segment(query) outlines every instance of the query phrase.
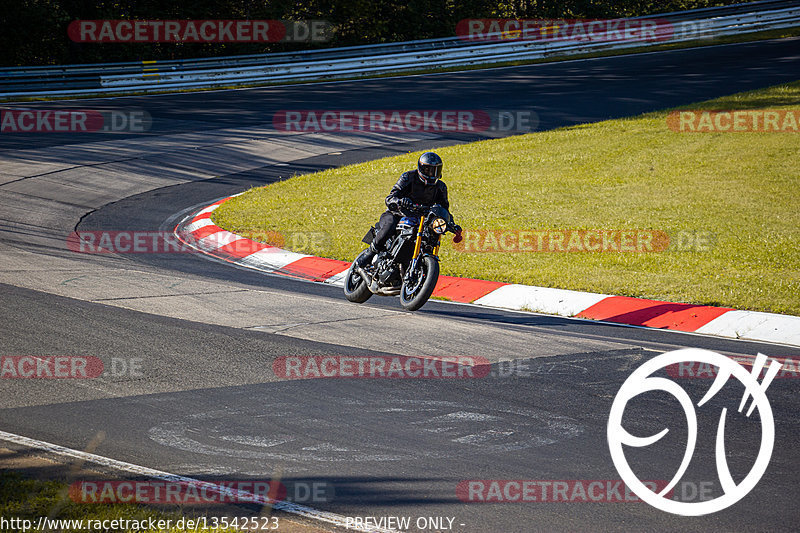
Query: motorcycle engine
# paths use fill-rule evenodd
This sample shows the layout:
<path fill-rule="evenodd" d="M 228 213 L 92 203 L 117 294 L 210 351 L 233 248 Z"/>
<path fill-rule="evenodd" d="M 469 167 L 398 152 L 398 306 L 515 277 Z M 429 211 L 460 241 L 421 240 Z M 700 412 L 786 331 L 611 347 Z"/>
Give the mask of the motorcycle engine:
<path fill-rule="evenodd" d="M 387 264 L 383 265 L 378 275 L 379 282 L 383 286 L 394 286 L 399 284 L 400 279 L 398 267 L 388 260 Z"/>

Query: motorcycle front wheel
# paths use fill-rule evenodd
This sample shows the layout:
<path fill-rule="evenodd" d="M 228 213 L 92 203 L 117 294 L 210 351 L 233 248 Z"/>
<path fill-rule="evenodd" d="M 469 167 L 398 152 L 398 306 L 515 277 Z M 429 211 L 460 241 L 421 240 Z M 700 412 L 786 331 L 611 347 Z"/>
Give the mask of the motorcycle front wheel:
<path fill-rule="evenodd" d="M 356 303 L 362 303 L 368 300 L 373 295 L 367 286 L 366 282 L 356 270 L 355 265 L 358 258 L 353 263 L 348 270 L 344 280 L 344 293 L 348 301 Z M 364 255 L 369 250 L 364 250 L 358 257 Z"/>
<path fill-rule="evenodd" d="M 414 311 L 422 307 L 432 294 L 438 280 L 439 272 L 439 266 L 438 259 L 433 256 L 423 256 L 418 262 L 416 270 L 404 279 L 400 294 L 401 305 L 405 310 Z"/>

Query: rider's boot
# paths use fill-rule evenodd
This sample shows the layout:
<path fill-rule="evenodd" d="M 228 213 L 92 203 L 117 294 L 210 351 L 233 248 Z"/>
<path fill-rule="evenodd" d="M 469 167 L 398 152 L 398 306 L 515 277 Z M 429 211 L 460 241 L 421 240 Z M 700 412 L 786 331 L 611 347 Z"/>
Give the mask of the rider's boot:
<path fill-rule="evenodd" d="M 360 256 L 356 261 L 359 267 L 364 268 L 371 263 L 372 259 L 379 252 L 372 242 L 367 250 L 367 252 Z"/>

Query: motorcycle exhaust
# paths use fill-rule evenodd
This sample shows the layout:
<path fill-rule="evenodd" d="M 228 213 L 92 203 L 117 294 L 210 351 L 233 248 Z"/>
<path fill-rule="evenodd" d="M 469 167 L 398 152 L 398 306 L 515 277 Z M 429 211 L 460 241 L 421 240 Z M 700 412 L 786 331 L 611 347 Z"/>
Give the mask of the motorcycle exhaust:
<path fill-rule="evenodd" d="M 401 288 L 384 287 L 384 288 L 379 289 L 379 290 L 376 294 L 383 296 L 395 296 L 399 294 L 400 294 Z"/>
<path fill-rule="evenodd" d="M 367 284 L 368 289 L 374 294 L 381 296 L 395 296 L 400 294 L 400 288 L 390 287 L 381 287 L 378 280 L 367 272 L 361 267 L 356 265 L 358 274 L 364 279 Z"/>
<path fill-rule="evenodd" d="M 360 266 L 356 265 L 357 271 L 360 276 L 364 279 L 367 286 L 371 293 L 375 294 L 379 294 L 380 288 L 377 280 Z"/>

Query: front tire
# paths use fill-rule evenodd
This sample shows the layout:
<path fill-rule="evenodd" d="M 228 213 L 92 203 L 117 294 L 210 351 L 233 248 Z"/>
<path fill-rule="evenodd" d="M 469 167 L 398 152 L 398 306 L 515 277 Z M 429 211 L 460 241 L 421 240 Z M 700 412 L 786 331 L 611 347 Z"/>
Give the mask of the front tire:
<path fill-rule="evenodd" d="M 424 305 L 430 297 L 433 292 L 438 280 L 439 272 L 439 266 L 438 259 L 433 256 L 423 256 L 418 263 L 416 272 L 412 273 L 408 283 L 404 278 L 400 294 L 401 306 L 408 311 L 415 311 Z"/>
<path fill-rule="evenodd" d="M 356 303 L 362 303 L 368 300 L 373 295 L 369 289 L 366 282 L 356 270 L 356 263 L 361 256 L 367 253 L 368 249 L 363 251 L 351 265 L 347 272 L 344 281 L 344 293 L 347 300 Z"/>

